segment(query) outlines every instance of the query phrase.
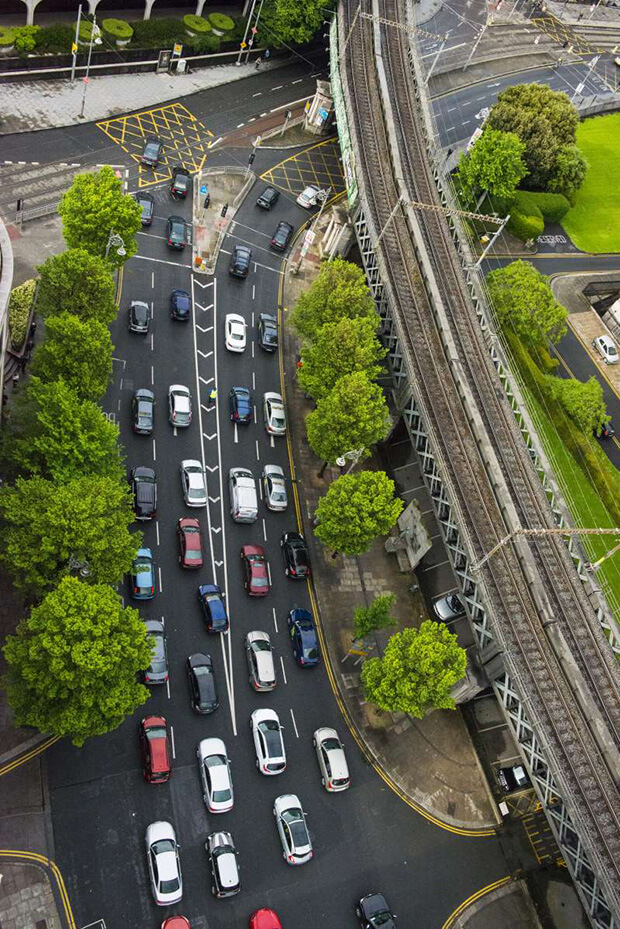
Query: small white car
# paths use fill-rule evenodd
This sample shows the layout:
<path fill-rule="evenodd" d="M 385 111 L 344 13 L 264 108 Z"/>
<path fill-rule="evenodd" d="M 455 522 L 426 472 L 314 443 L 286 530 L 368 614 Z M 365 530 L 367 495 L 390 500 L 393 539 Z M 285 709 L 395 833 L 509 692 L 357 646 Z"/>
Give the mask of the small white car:
<path fill-rule="evenodd" d="M 327 727 L 323 727 L 316 730 L 313 735 L 313 741 L 321 774 L 321 780 L 323 785 L 328 792 L 339 792 L 347 789 L 350 785 L 350 776 L 343 746 L 335 729 Z"/>
<path fill-rule="evenodd" d="M 462 602 L 457 593 L 452 593 L 440 598 L 433 603 L 433 611 L 438 620 L 444 622 L 449 622 L 460 617 L 465 615 L 465 611 Z"/>
<path fill-rule="evenodd" d="M 269 510 L 276 512 L 286 511 L 288 503 L 284 471 L 280 466 L 268 464 L 263 468 L 262 477 L 265 500 L 266 505 Z"/>
<path fill-rule="evenodd" d="M 278 715 L 275 711 L 268 709 L 258 709 L 253 712 L 250 719 L 250 726 L 252 733 L 255 747 L 257 768 L 265 775 L 272 776 L 282 773 L 286 767 L 286 758 L 283 740 L 282 729 Z"/>
<path fill-rule="evenodd" d="M 605 364 L 616 364 L 619 360 L 619 356 L 617 347 L 611 337 L 604 335 L 598 337 L 593 340 L 592 344 L 595 349 L 602 357 Z"/>
<path fill-rule="evenodd" d="M 280 394 L 275 392 L 268 392 L 263 395 L 263 414 L 266 431 L 271 435 L 281 436 L 286 434 L 286 416 L 282 398 Z"/>
<path fill-rule="evenodd" d="M 300 194 L 296 199 L 297 204 L 306 209 L 310 209 L 316 205 L 322 198 L 323 192 L 315 185 L 308 185 Z"/>
<path fill-rule="evenodd" d="M 181 428 L 188 427 L 192 420 L 192 404 L 190 391 L 186 386 L 175 384 L 169 387 L 168 395 L 169 415 L 169 422 L 174 426 Z"/>
<path fill-rule="evenodd" d="M 250 687 L 259 692 L 265 692 L 273 690 L 276 686 L 276 678 L 273 654 L 270 637 L 266 632 L 256 630 L 248 633 L 245 640 L 246 657 L 248 666 Z"/>
<path fill-rule="evenodd" d="M 234 798 L 230 766 L 225 744 L 221 738 L 208 738 L 200 741 L 197 751 L 198 764 L 204 792 L 203 798 L 208 811 L 212 813 L 223 813 L 232 810 L 234 803 Z"/>
<path fill-rule="evenodd" d="M 242 316 L 235 314 L 227 314 L 225 320 L 225 344 L 227 349 L 232 352 L 240 353 L 245 351 L 246 345 L 246 322 Z"/>
<path fill-rule="evenodd" d="M 283 850 L 283 856 L 288 865 L 300 865 L 309 861 L 313 856 L 312 845 L 306 822 L 306 818 L 299 799 L 295 794 L 284 794 L 275 799 L 273 811 Z"/>
<path fill-rule="evenodd" d="M 182 876 L 177 843 L 174 829 L 170 823 L 163 821 L 157 821 L 148 826 L 146 832 L 146 850 L 151 887 L 155 903 L 160 906 L 169 906 L 180 902 L 182 898 Z"/>
<path fill-rule="evenodd" d="M 184 499 L 187 506 L 194 507 L 205 507 L 207 504 L 207 492 L 205 475 L 200 461 L 189 459 L 181 462 L 180 468 L 182 488 Z"/>

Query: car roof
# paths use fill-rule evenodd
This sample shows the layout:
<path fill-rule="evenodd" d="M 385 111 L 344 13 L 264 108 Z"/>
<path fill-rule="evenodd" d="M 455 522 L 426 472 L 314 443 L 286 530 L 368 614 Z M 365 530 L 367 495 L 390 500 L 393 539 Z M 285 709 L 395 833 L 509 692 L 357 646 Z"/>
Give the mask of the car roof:
<path fill-rule="evenodd" d="M 247 255 L 247 256 L 251 255 L 251 250 L 248 246 L 236 244 L 235 246 L 234 253 L 237 255 Z"/>
<path fill-rule="evenodd" d="M 135 391 L 135 397 L 138 399 L 154 400 L 154 394 L 150 389 L 140 388 Z"/>
<path fill-rule="evenodd" d="M 152 559 L 152 549 L 145 547 L 141 547 L 143 548 L 139 548 L 136 554 L 136 560 L 141 558 L 145 558 Z"/>
<path fill-rule="evenodd" d="M 160 620 L 145 620 L 144 623 L 147 633 L 160 634 L 164 634 L 164 625 Z"/>
<path fill-rule="evenodd" d="M 240 314 L 226 314 L 226 322 L 231 323 L 239 323 L 245 327 L 246 323 L 244 318 Z"/>

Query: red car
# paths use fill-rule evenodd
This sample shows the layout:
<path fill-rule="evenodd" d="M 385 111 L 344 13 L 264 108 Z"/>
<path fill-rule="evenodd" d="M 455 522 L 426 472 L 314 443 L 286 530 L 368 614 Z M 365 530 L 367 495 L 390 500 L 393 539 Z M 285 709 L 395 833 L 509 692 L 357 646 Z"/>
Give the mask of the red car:
<path fill-rule="evenodd" d="M 282 925 L 277 914 L 271 908 L 263 908 L 254 912 L 251 916 L 249 922 L 249 929 L 282 929 Z"/>
<path fill-rule="evenodd" d="M 241 556 L 243 564 L 245 576 L 245 586 L 250 596 L 264 596 L 269 593 L 270 587 L 270 579 L 267 559 L 264 550 L 261 546 L 253 545 L 245 545 L 241 550 Z"/>
<path fill-rule="evenodd" d="M 171 916 L 164 920 L 160 929 L 191 929 L 189 920 L 183 916 Z"/>
<path fill-rule="evenodd" d="M 200 568 L 203 564 L 202 545 L 202 533 L 200 528 L 199 519 L 192 517 L 183 517 L 178 520 L 178 524 L 177 533 L 180 547 L 179 562 L 183 568 L 192 569 Z"/>
<path fill-rule="evenodd" d="M 162 783 L 168 780 L 171 774 L 171 754 L 166 719 L 158 716 L 149 716 L 142 720 L 140 726 L 140 741 L 143 760 L 143 771 L 145 779 L 150 783 Z"/>

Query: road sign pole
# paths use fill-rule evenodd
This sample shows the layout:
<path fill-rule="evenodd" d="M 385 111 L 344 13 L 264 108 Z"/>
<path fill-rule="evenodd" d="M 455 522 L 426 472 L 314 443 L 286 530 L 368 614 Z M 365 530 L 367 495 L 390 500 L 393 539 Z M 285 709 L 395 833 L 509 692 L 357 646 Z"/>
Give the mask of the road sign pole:
<path fill-rule="evenodd" d="M 77 60 L 78 42 L 82 10 L 82 4 L 80 3 L 78 10 L 78 15 L 77 19 L 75 36 L 73 50 L 71 76 L 71 83 L 75 83 L 76 64 Z"/>
<path fill-rule="evenodd" d="M 256 0 L 252 0 L 250 11 L 246 24 L 244 35 L 242 40 L 238 57 L 237 61 L 234 63 L 238 66 L 240 66 L 242 62 L 242 58 L 244 50 L 247 46 L 247 39 L 250 27 L 250 23 L 253 15 L 256 2 Z"/>

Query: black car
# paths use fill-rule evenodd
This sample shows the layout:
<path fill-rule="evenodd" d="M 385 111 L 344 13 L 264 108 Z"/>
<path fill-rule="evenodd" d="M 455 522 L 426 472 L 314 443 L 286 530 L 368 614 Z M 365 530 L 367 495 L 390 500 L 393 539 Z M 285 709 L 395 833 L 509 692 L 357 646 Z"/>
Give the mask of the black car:
<path fill-rule="evenodd" d="M 151 136 L 146 139 L 143 153 L 140 159 L 142 165 L 155 168 L 157 166 L 161 157 L 163 150 L 163 144 L 157 137 Z"/>
<path fill-rule="evenodd" d="M 250 423 L 253 418 L 253 405 L 252 396 L 249 390 L 243 387 L 232 387 L 229 396 L 231 421 L 246 424 Z"/>
<path fill-rule="evenodd" d="M 188 321 L 191 313 L 191 298 L 189 293 L 183 290 L 175 290 L 171 292 L 170 301 L 170 317 L 175 320 L 184 321 Z"/>
<path fill-rule="evenodd" d="M 132 301 L 129 308 L 129 318 L 128 327 L 130 332 L 134 332 L 142 334 L 147 334 L 149 329 L 151 314 L 149 305 L 143 301 Z"/>
<path fill-rule="evenodd" d="M 167 682 L 169 678 L 168 662 L 166 640 L 164 625 L 160 620 L 147 620 L 145 624 L 147 639 L 152 648 L 152 655 L 149 667 L 142 672 L 143 683 L 148 685 L 163 684 Z"/>
<path fill-rule="evenodd" d="M 212 660 L 209 655 L 195 654 L 188 657 L 186 664 L 192 709 L 202 715 L 214 712 L 219 705 L 217 690 Z"/>
<path fill-rule="evenodd" d="M 154 469 L 147 467 L 136 467 L 131 471 L 130 476 L 133 497 L 134 511 L 138 520 L 149 520 L 155 517 L 157 508 L 157 483 Z"/>
<path fill-rule="evenodd" d="M 531 787 L 531 782 L 525 767 L 521 764 L 516 764 L 510 767 L 503 767 L 498 770 L 498 781 L 504 792 L 509 793 L 515 791 L 522 790 Z"/>
<path fill-rule="evenodd" d="M 384 896 L 378 893 L 373 893 L 362 897 L 356 906 L 356 911 L 360 925 L 364 929 L 395 929 L 396 925 L 395 918 L 390 909 Z"/>
<path fill-rule="evenodd" d="M 135 199 L 141 210 L 141 222 L 143 226 L 149 226 L 151 225 L 154 213 L 154 199 L 152 195 L 148 193 L 140 193 L 140 192 L 135 195 Z"/>
<path fill-rule="evenodd" d="M 598 437 L 602 439 L 607 439 L 615 437 L 615 431 L 610 420 L 610 422 L 603 425 L 598 433 Z"/>
<path fill-rule="evenodd" d="M 271 247 L 283 252 L 287 247 L 294 230 L 293 225 L 285 221 L 280 221 L 271 240 Z"/>
<path fill-rule="evenodd" d="M 234 248 L 229 265 L 229 274 L 234 277 L 245 278 L 248 276 L 250 264 L 252 256 L 252 252 L 249 247 L 237 244 Z"/>
<path fill-rule="evenodd" d="M 171 185 L 171 194 L 174 199 L 185 199 L 191 187 L 191 178 L 189 172 L 181 166 L 178 166 L 173 169 Z"/>
<path fill-rule="evenodd" d="M 187 229 L 186 224 L 183 218 L 179 216 L 170 216 L 167 221 L 167 243 L 170 248 L 177 249 L 184 249 L 188 241 Z"/>
<path fill-rule="evenodd" d="M 142 388 L 135 391 L 132 403 L 132 427 L 133 431 L 139 434 L 149 435 L 152 434 L 154 425 L 154 414 L 155 398 L 153 392 L 147 389 Z"/>
<path fill-rule="evenodd" d="M 258 338 L 258 344 L 264 350 L 270 352 L 275 352 L 278 347 L 278 331 L 277 318 L 273 315 L 261 313 L 257 324 Z"/>
<path fill-rule="evenodd" d="M 268 186 L 262 191 L 255 204 L 265 210 L 271 210 L 277 202 L 279 198 L 279 191 L 272 187 Z"/>
<path fill-rule="evenodd" d="M 303 579 L 310 576 L 310 568 L 308 551 L 306 543 L 302 535 L 294 530 L 283 535 L 280 543 L 282 550 L 284 562 L 285 573 L 288 577 L 296 579 Z"/>

